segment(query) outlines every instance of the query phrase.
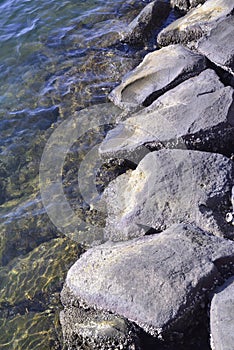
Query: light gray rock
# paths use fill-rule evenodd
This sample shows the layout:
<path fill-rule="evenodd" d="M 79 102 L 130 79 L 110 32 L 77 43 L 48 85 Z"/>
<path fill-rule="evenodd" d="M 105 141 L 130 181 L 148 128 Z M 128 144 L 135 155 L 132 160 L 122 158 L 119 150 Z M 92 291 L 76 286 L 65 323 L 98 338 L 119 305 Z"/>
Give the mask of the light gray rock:
<path fill-rule="evenodd" d="M 157 0 L 149 3 L 144 8 L 140 13 L 129 25 L 123 35 L 123 41 L 136 44 L 142 43 L 146 43 L 152 30 L 160 26 L 164 20 L 168 17 L 170 11 L 170 7 L 169 3 L 165 0 Z"/>
<path fill-rule="evenodd" d="M 172 45 L 160 50 L 147 54 L 142 62 L 135 69 L 124 76 L 122 83 L 118 86 L 110 93 L 109 97 L 115 104 L 121 108 L 128 109 L 136 108 L 144 104 L 148 105 L 157 97 L 164 92 L 190 77 L 199 74 L 206 66 L 206 62 L 204 57 L 193 52 L 179 45 Z"/>
<path fill-rule="evenodd" d="M 190 9 L 199 5 L 199 4 L 203 4 L 206 0 L 170 0 L 171 5 L 172 7 L 177 9 L 183 12 L 187 12 Z"/>
<path fill-rule="evenodd" d="M 234 31 L 234 16 L 231 16 L 219 23 L 213 28 L 212 28 L 208 37 L 202 38 L 202 40 L 198 41 L 195 46 L 198 51 L 203 54 L 211 61 L 222 68 L 228 71 L 234 76 L 234 47 L 233 43 Z"/>
<path fill-rule="evenodd" d="M 125 240 L 143 235 L 152 228 L 157 231 L 161 231 L 178 222 L 194 223 L 199 227 L 216 235 L 230 237 L 234 237 L 234 227 L 226 222 L 226 214 L 229 210 L 231 201 L 231 192 L 234 180 L 234 162 L 220 154 L 183 150 L 170 150 L 164 149 L 146 155 L 135 170 L 122 175 L 110 183 L 104 192 L 103 197 L 106 201 L 108 214 L 105 231 L 106 239 L 117 240 Z"/>
<path fill-rule="evenodd" d="M 210 319 L 211 333 L 211 346 L 213 350 L 232 350 L 234 342 L 234 334 L 233 330 L 234 324 L 234 277 L 231 277 L 225 284 L 214 296 L 211 303 Z"/>
<path fill-rule="evenodd" d="M 233 12 L 234 4 L 233 0 L 207 0 L 203 5 L 192 10 L 183 17 L 177 20 L 172 23 L 167 27 L 160 32 L 158 36 L 157 41 L 160 46 L 164 46 L 172 44 L 181 43 L 186 44 L 191 42 L 196 41 L 202 37 L 206 37 L 210 35 L 210 31 L 216 27 L 218 23 L 224 19 Z"/>
<path fill-rule="evenodd" d="M 221 277 L 216 265 L 224 265 L 232 269 L 232 263 L 234 259 L 234 242 L 210 235 L 190 225 L 179 224 L 173 226 L 169 229 L 157 235 L 153 235 L 118 243 L 108 243 L 89 250 L 72 266 L 67 275 L 66 285 L 78 301 L 92 307 L 103 310 L 107 310 L 124 317 L 132 321 L 154 336 L 165 336 L 167 332 L 182 331 L 196 319 L 196 311 L 204 301 L 207 292 L 212 290 Z"/>
<path fill-rule="evenodd" d="M 234 114 L 232 109 L 234 105 L 233 94 L 234 90 L 230 87 L 226 87 L 222 84 L 214 71 L 209 69 L 204 71 L 198 76 L 187 80 L 161 96 L 150 106 L 132 115 L 123 122 L 119 123 L 114 129 L 109 132 L 99 148 L 99 152 L 102 157 L 109 158 L 121 157 L 126 158 L 133 158 L 142 152 L 144 145 L 153 149 L 164 147 L 186 148 L 217 152 L 230 153 L 234 150 Z"/>

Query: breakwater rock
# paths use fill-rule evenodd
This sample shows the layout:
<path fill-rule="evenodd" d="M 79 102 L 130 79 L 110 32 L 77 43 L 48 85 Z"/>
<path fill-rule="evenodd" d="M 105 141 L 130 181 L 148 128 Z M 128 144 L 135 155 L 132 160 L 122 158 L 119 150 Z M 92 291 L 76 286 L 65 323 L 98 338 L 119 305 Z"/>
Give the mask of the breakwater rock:
<path fill-rule="evenodd" d="M 232 350 L 232 333 L 230 325 L 233 319 L 234 231 L 233 195 L 234 181 L 234 109 L 233 70 L 234 54 L 232 42 L 233 34 L 233 1 L 228 0 L 186 1 L 172 1 L 171 6 L 187 13 L 162 30 L 156 39 L 161 49 L 147 54 L 140 65 L 123 77 L 122 81 L 109 95 L 111 101 L 123 110 L 116 117 L 116 125 L 109 131 L 99 147 L 99 156 L 107 163 L 114 159 L 124 159 L 132 168 L 116 178 L 107 185 L 102 196 L 107 208 L 107 216 L 104 235 L 107 242 L 86 251 L 69 270 L 61 296 L 64 308 L 60 316 L 65 343 L 68 349 L 107 349 L 158 350 L 221 349 Z M 155 9 L 160 1 L 149 3 L 130 25 L 123 41 L 131 43 L 145 43 L 148 31 L 152 31 L 152 25 L 158 26 L 158 13 Z"/>

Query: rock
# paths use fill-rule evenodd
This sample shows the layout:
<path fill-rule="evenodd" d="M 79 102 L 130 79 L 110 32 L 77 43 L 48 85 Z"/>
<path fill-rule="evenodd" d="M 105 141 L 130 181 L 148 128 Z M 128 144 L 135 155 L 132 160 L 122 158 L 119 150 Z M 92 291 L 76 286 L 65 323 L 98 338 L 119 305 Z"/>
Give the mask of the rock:
<path fill-rule="evenodd" d="M 234 227 L 226 222 L 226 214 L 230 206 L 231 192 L 234 179 L 234 163 L 229 159 L 221 155 L 196 151 L 163 149 L 146 155 L 134 171 L 122 175 L 110 183 L 104 192 L 103 199 L 105 199 L 108 213 L 105 230 L 106 238 L 117 241 L 142 236 L 150 230 L 159 232 L 169 227 L 173 224 L 181 222 L 194 223 L 204 230 L 219 236 L 234 237 Z"/>
<path fill-rule="evenodd" d="M 154 30 L 161 25 L 164 20 L 168 17 L 170 11 L 170 7 L 168 2 L 164 0 L 157 0 L 151 2 L 145 6 L 138 16 L 129 24 L 126 31 L 123 35 L 123 41 L 128 42 L 133 44 L 146 43 L 149 38 L 150 33 L 154 28 Z"/>
<path fill-rule="evenodd" d="M 229 269 L 233 269 L 234 255 L 234 242 L 210 235 L 191 225 L 180 224 L 171 227 L 160 234 L 147 236 L 125 242 L 115 243 L 110 242 L 89 250 L 72 266 L 67 275 L 66 284 L 78 303 L 84 303 L 89 307 L 94 307 L 101 310 L 106 310 L 126 318 L 134 322 L 152 335 L 166 337 L 168 332 L 180 332 L 185 330 L 189 325 L 193 324 L 196 318 L 196 312 L 204 302 L 208 291 L 213 289 L 221 278 L 219 270 L 220 266 L 229 266 Z"/>
<path fill-rule="evenodd" d="M 142 152 L 144 145 L 153 149 L 163 147 L 188 148 L 216 152 L 231 153 L 234 148 L 234 136 L 233 89 L 222 84 L 214 71 L 209 69 L 204 71 L 198 76 L 187 80 L 158 98 L 153 104 L 133 115 L 110 131 L 100 146 L 99 151 L 102 157 L 107 158 L 123 157 L 128 159 Z"/>
<path fill-rule="evenodd" d="M 233 328 L 234 322 L 234 277 L 232 277 L 224 284 L 214 296 L 211 303 L 210 319 L 211 333 L 211 346 L 213 350 L 233 350 L 234 338 Z"/>
<path fill-rule="evenodd" d="M 232 13 L 234 6 L 233 0 L 207 0 L 203 5 L 192 10 L 187 14 L 183 17 L 177 20 L 172 23 L 167 27 L 160 32 L 158 36 L 157 41 L 160 46 L 165 46 L 167 45 L 180 43 L 187 44 L 197 40 L 203 37 L 209 36 L 211 30 L 215 28 L 219 22 L 225 18 Z"/>
<path fill-rule="evenodd" d="M 199 5 L 199 4 L 203 4 L 206 0 L 170 0 L 171 6 L 174 8 L 179 10 L 183 12 L 187 12 L 190 9 Z"/>
<path fill-rule="evenodd" d="M 193 52 L 179 45 L 173 45 L 157 51 L 147 54 L 142 62 L 135 69 L 124 76 L 122 83 L 118 86 L 110 93 L 109 97 L 119 108 L 130 109 L 137 108 L 143 104 L 148 105 L 157 97 L 166 91 L 192 76 L 194 76 L 206 68 L 206 62 L 204 57 Z"/>
<path fill-rule="evenodd" d="M 89 349 L 93 350 L 100 349 L 113 349 L 120 350 L 125 349 L 134 350 L 139 349 L 136 327 L 123 318 L 103 311 L 98 311 L 89 307 L 84 308 L 79 306 L 77 302 L 74 302 L 75 298 L 67 286 L 65 284 L 61 295 L 62 301 L 65 306 L 63 311 L 60 312 L 60 320 L 62 328 L 64 342 L 69 350 L 72 349 Z"/>
<path fill-rule="evenodd" d="M 222 68 L 228 71 L 234 76 L 234 48 L 233 44 L 234 30 L 234 16 L 231 16 L 226 19 L 220 22 L 213 28 L 212 28 L 208 37 L 202 38 L 202 40 L 198 41 L 196 45 L 196 49 L 203 54 L 211 61 Z"/>

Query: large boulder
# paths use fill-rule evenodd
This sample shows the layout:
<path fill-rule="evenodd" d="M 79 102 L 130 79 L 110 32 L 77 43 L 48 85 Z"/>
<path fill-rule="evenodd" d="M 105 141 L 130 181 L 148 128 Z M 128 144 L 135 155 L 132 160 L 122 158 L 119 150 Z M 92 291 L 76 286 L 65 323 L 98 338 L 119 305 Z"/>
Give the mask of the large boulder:
<path fill-rule="evenodd" d="M 136 18 L 129 24 L 127 28 L 123 34 L 123 41 L 128 42 L 133 44 L 146 43 L 150 35 L 152 30 L 154 30 L 161 25 L 164 20 L 168 17 L 170 11 L 170 7 L 169 3 L 165 0 L 155 0 L 146 5 Z"/>
<path fill-rule="evenodd" d="M 115 104 L 121 108 L 128 109 L 136 108 L 144 104 L 148 105 L 156 98 L 164 92 L 190 77 L 199 74 L 206 66 L 206 62 L 204 57 L 189 50 L 179 45 L 173 45 L 157 51 L 147 54 L 141 64 L 132 71 L 125 75 L 121 84 L 114 89 L 110 94 L 109 97 Z"/>
<path fill-rule="evenodd" d="M 199 5 L 199 4 L 203 4 L 206 0 L 170 0 L 171 6 L 174 8 L 179 10 L 183 12 L 187 12 L 190 9 Z"/>
<path fill-rule="evenodd" d="M 226 17 L 232 13 L 234 6 L 233 0 L 207 0 L 203 5 L 192 10 L 183 17 L 177 20 L 172 23 L 167 27 L 160 32 L 157 39 L 159 45 L 162 46 L 179 43 L 187 44 L 196 41 L 202 37 L 206 37 L 209 36 L 211 30 L 215 28 L 219 22 L 226 18 Z"/>
<path fill-rule="evenodd" d="M 232 277 L 224 284 L 214 296 L 211 303 L 210 317 L 211 329 L 211 346 L 213 350 L 233 350 L 234 338 L 233 326 L 234 324 L 234 277 Z"/>
<path fill-rule="evenodd" d="M 202 72 L 199 76 L 191 78 L 161 96 L 150 106 L 132 115 L 127 119 L 119 124 L 107 134 L 99 149 L 101 156 L 107 158 L 117 157 L 132 158 L 141 153 L 145 144 L 152 149 L 156 149 L 162 147 L 186 148 L 217 152 L 230 153 L 234 150 L 234 115 L 233 110 L 234 106 L 233 95 L 234 90 L 230 87 L 226 87 L 220 82 L 219 78 L 214 71 L 209 69 Z"/>
<path fill-rule="evenodd" d="M 147 332 L 155 336 L 167 337 L 168 332 L 184 332 L 187 327 L 196 321 L 196 312 L 204 302 L 208 292 L 212 290 L 224 275 L 218 271 L 225 265 L 225 274 L 230 273 L 234 259 L 234 242 L 210 235 L 190 225 L 179 224 L 173 226 L 169 229 L 159 234 L 147 236 L 125 242 L 114 243 L 110 242 L 87 251 L 72 267 L 69 271 L 66 280 L 66 286 L 72 295 L 72 299 L 88 308 L 93 307 L 99 310 L 107 310 L 133 321 Z"/>
<path fill-rule="evenodd" d="M 106 223 L 106 239 L 119 240 L 125 240 L 143 235 L 147 232 L 153 230 L 159 232 L 178 222 L 194 223 L 199 227 L 220 236 L 234 237 L 234 226 L 226 221 L 226 215 L 230 208 L 231 202 L 231 192 L 234 179 L 234 163 L 228 158 L 218 154 L 195 151 L 163 149 L 147 154 L 140 162 L 136 169 L 120 176 L 109 184 L 104 193 L 108 215 Z"/>

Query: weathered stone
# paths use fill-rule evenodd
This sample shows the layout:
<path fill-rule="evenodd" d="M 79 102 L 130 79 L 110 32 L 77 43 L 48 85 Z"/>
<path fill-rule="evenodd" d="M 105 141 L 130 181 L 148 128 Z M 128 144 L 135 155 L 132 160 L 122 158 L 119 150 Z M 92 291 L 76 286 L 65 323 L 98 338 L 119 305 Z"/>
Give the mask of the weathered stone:
<path fill-rule="evenodd" d="M 123 41 L 137 44 L 140 43 L 146 43 L 149 38 L 150 32 L 157 27 L 159 27 L 169 14 L 170 10 L 170 7 L 168 2 L 164 0 L 158 0 L 148 3 L 136 18 L 131 22 L 127 28 L 125 33 L 123 33 Z"/>
<path fill-rule="evenodd" d="M 206 0 L 170 0 L 171 5 L 172 7 L 177 9 L 183 12 L 187 12 L 190 9 L 199 5 L 199 4 L 203 4 Z"/>
<path fill-rule="evenodd" d="M 233 0 L 207 0 L 203 5 L 192 10 L 188 14 L 172 23 L 167 27 L 160 32 L 157 39 L 159 46 L 165 46 L 170 44 L 183 43 L 191 43 L 192 41 L 196 41 L 202 37 L 206 37 L 209 36 L 211 30 L 216 27 L 218 23 L 232 13 L 234 6 Z"/>
<path fill-rule="evenodd" d="M 82 308 L 77 302 L 74 296 L 65 284 L 61 295 L 61 299 L 64 305 L 64 309 L 60 314 L 60 321 L 62 326 L 63 338 L 64 342 L 69 350 L 72 349 L 77 349 L 82 350 L 87 348 L 92 350 L 101 349 L 114 349 L 118 350 L 127 349 L 134 350 L 139 349 L 138 343 L 139 343 L 135 327 L 122 317 L 102 311 L 98 311 L 89 307 Z"/>
<path fill-rule="evenodd" d="M 153 104 L 130 117 L 110 131 L 100 146 L 99 151 L 102 157 L 112 158 L 116 157 L 131 158 L 133 154 L 141 153 L 142 149 L 145 144 L 154 149 L 164 147 L 186 148 L 217 152 L 230 153 L 234 150 L 234 136 L 233 89 L 222 84 L 214 71 L 207 69 L 198 76 L 187 80 L 158 98 Z"/>
<path fill-rule="evenodd" d="M 233 43 L 234 31 L 234 16 L 231 16 L 226 19 L 218 23 L 215 27 L 211 29 L 209 36 L 204 38 L 196 43 L 196 48 L 199 52 L 203 54 L 211 61 L 222 68 L 228 71 L 234 75 L 234 47 Z"/>
<path fill-rule="evenodd" d="M 182 332 L 189 324 L 194 322 L 196 311 L 205 299 L 206 293 L 213 289 L 221 278 L 219 268 L 224 265 L 228 267 L 226 271 L 233 268 L 234 254 L 234 242 L 210 235 L 190 225 L 179 224 L 173 226 L 169 229 L 157 235 L 153 235 L 131 240 L 127 242 L 115 243 L 110 242 L 89 250 L 72 266 L 67 275 L 66 284 L 73 295 L 79 302 L 98 309 L 107 310 L 131 320 L 148 332 L 156 336 L 164 336 L 168 332 Z"/>
<path fill-rule="evenodd" d="M 157 231 L 161 231 L 178 222 L 194 223 L 199 227 L 216 235 L 234 237 L 234 226 L 227 223 L 225 218 L 231 204 L 231 192 L 234 179 L 234 163 L 229 159 L 221 155 L 196 151 L 163 149 L 146 155 L 135 170 L 122 175 L 110 183 L 104 193 L 108 215 L 106 223 L 106 237 L 112 240 L 125 240 L 143 235 L 152 228 Z"/>
<path fill-rule="evenodd" d="M 167 90 L 190 77 L 199 74 L 206 66 L 206 62 L 204 57 L 193 52 L 179 45 L 173 45 L 157 51 L 147 54 L 141 64 L 132 71 L 127 74 L 123 79 L 122 83 L 118 86 L 110 93 L 109 97 L 115 104 L 121 108 L 132 109 L 144 104 L 148 105 L 157 97 Z"/>
<path fill-rule="evenodd" d="M 210 320 L 211 318 L 211 346 L 213 350 L 233 350 L 234 338 L 233 328 L 234 322 L 234 277 L 232 277 L 224 284 L 214 296 L 211 303 Z"/>

